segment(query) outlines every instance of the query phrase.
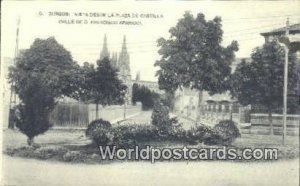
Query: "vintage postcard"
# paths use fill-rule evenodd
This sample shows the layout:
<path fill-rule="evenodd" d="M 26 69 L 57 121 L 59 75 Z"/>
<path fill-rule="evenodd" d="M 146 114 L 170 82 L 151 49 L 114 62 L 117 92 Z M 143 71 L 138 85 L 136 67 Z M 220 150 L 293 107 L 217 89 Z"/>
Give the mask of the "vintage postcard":
<path fill-rule="evenodd" d="M 157 1 L 13 1 L 3 0 L 1 4 L 1 90 L 0 99 L 1 177 L 0 186 L 42 186 L 157 185 L 209 185 L 231 186 L 258 185 L 299 186 L 299 136 L 300 114 L 300 1 Z"/>

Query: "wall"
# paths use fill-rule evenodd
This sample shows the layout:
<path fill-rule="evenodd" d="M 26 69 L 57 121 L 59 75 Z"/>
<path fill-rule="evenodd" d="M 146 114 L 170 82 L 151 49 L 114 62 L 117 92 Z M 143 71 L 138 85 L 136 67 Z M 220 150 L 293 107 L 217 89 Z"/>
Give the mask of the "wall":
<path fill-rule="evenodd" d="M 88 105 L 83 103 L 75 102 L 68 103 L 59 103 L 55 108 L 51 115 L 50 119 L 54 124 L 53 128 L 86 128 L 88 124 L 96 118 L 96 108 L 95 104 L 90 104 Z M 110 121 L 110 122 L 114 123 L 117 121 L 123 120 L 124 114 L 124 106 L 115 105 L 103 107 L 99 105 L 99 118 Z M 141 110 L 141 106 L 133 106 L 129 105 L 126 109 L 126 116 L 129 117 L 134 114 L 138 114 Z"/>
<path fill-rule="evenodd" d="M 268 116 L 267 114 L 255 113 L 256 114 L 251 114 L 251 124 L 250 133 L 255 134 L 266 134 L 266 135 L 270 134 L 270 125 L 268 120 Z M 299 135 L 299 133 L 300 115 L 287 115 L 287 135 Z M 274 130 L 274 134 L 277 135 L 282 135 L 282 129 L 283 125 L 282 116 L 281 114 L 273 114 L 272 118 Z"/>

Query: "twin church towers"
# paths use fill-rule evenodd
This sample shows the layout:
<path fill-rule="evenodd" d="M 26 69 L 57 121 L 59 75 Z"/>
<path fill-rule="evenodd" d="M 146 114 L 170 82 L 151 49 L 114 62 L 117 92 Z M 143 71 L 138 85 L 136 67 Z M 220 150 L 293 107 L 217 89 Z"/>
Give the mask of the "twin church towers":
<path fill-rule="evenodd" d="M 106 57 L 108 57 L 113 67 L 117 68 L 119 72 L 118 71 L 118 76 L 128 88 L 127 90 L 128 94 L 126 96 L 126 102 L 130 104 L 131 103 L 132 87 L 132 82 L 130 68 L 130 59 L 129 54 L 127 50 L 126 41 L 126 36 L 123 37 L 123 41 L 121 50 L 119 53 L 117 52 L 110 53 L 109 48 L 108 50 L 107 39 L 106 35 L 105 33 L 104 38 L 102 50 L 100 54 L 100 60 L 101 60 Z"/>

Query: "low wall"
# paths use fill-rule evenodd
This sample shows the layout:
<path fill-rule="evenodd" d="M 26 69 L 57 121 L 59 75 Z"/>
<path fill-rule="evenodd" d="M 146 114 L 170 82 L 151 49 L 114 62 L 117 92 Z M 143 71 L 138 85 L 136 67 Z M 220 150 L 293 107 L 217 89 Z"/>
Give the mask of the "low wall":
<path fill-rule="evenodd" d="M 113 123 L 117 121 L 122 120 L 124 117 L 124 105 L 113 105 L 109 106 L 104 106 L 106 107 L 99 106 L 98 112 L 99 118 L 103 118 L 101 119 L 107 120 Z M 135 114 L 141 112 L 141 106 L 137 106 L 127 105 L 126 108 L 126 117 L 131 116 L 129 115 Z M 90 104 L 89 107 L 89 121 L 95 120 L 96 118 L 96 105 L 94 104 Z"/>
<path fill-rule="evenodd" d="M 61 103 L 57 104 L 55 108 L 51 114 L 50 121 L 54 124 L 54 128 L 85 128 L 92 121 L 96 119 L 96 108 L 95 104 L 87 104 L 75 102 L 73 103 Z M 120 120 L 124 119 L 124 106 L 114 105 L 103 107 L 99 105 L 98 116 L 103 119 L 107 120 L 113 123 Z M 128 105 L 126 108 L 126 115 L 127 117 L 134 114 L 141 112 L 141 106 L 136 106 Z"/>
<path fill-rule="evenodd" d="M 71 103 L 58 103 L 55 107 L 50 116 L 50 120 L 54 125 L 53 127 L 80 127 L 85 127 L 88 125 L 89 121 L 88 115 L 89 111 L 88 109 L 88 105 L 83 103 L 77 102 L 73 102 Z"/>
<path fill-rule="evenodd" d="M 250 133 L 255 134 L 266 134 L 266 135 L 270 134 L 270 125 L 267 114 L 255 113 L 251 114 L 251 118 L 250 122 L 251 124 Z M 299 135 L 299 133 L 300 115 L 287 115 L 287 125 L 286 132 L 287 130 L 287 135 Z M 273 131 L 275 135 L 282 135 L 282 131 L 283 125 L 282 115 L 278 114 L 273 114 L 272 117 L 273 128 L 274 130 Z"/>

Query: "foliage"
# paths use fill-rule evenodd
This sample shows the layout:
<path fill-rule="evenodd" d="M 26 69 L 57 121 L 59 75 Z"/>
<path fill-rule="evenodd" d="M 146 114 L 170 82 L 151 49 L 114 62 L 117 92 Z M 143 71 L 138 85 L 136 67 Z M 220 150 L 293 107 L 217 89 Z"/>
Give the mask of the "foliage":
<path fill-rule="evenodd" d="M 169 30 L 170 34 L 170 39 L 159 38 L 158 43 L 160 47 L 159 54 L 161 55 L 161 59 L 157 61 L 155 65 L 161 67 L 157 72 L 157 76 L 159 76 L 159 88 L 172 92 L 176 91 L 180 87 L 184 86 L 185 87 L 194 88 L 201 91 L 205 90 L 212 94 L 224 91 L 227 87 L 225 82 L 228 78 L 231 72 L 230 65 L 234 58 L 234 52 L 238 50 L 238 45 L 236 41 L 233 41 L 230 45 L 225 48 L 221 46 L 223 32 L 221 28 L 221 17 L 216 17 L 212 20 L 206 22 L 204 14 L 200 13 L 195 17 L 187 11 L 182 18 L 178 21 L 177 25 Z"/>
<path fill-rule="evenodd" d="M 101 126 L 98 124 L 93 127 L 91 123 L 86 133 L 92 139 L 95 144 L 100 145 L 115 145 L 119 148 L 131 148 L 137 145 L 140 145 L 144 143 L 156 141 L 171 141 L 194 144 L 203 143 L 210 145 L 230 145 L 237 137 L 241 137 L 239 131 L 234 122 L 227 120 L 222 121 L 213 128 L 205 125 L 199 125 L 188 130 L 183 129 L 181 125 L 178 122 L 176 118 L 169 119 L 173 123 L 166 131 L 156 126 L 152 125 L 134 125 L 130 124 L 111 127 L 108 124 L 107 127 Z"/>
<path fill-rule="evenodd" d="M 94 73 L 95 75 L 95 70 L 94 65 L 87 62 L 84 62 L 83 66 L 82 66 L 77 69 L 78 71 L 78 76 L 79 78 L 78 83 L 79 83 L 77 91 L 76 99 L 86 102 L 89 102 L 91 98 L 91 92 L 92 88 L 91 83 Z"/>
<path fill-rule="evenodd" d="M 56 103 L 56 99 L 63 95 L 68 96 L 72 96 L 74 91 L 77 89 L 77 74 L 74 72 L 78 66 L 73 60 L 70 53 L 52 37 L 44 40 L 42 39 L 36 39 L 30 47 L 30 48 L 23 51 L 21 53 L 16 59 L 16 65 L 10 68 L 9 76 L 10 82 L 14 84 L 14 88 L 22 103 L 17 108 L 18 115 L 16 123 L 21 132 L 28 136 L 28 144 L 32 144 L 33 137 L 48 130 L 51 125 L 49 121 L 49 114 L 53 109 Z"/>
<path fill-rule="evenodd" d="M 93 121 L 88 125 L 88 127 L 86 130 L 86 136 L 90 137 L 96 145 L 108 145 L 111 140 L 111 126 L 110 122 L 102 119 L 98 119 Z"/>
<path fill-rule="evenodd" d="M 111 144 L 116 145 L 121 148 L 126 148 L 133 147 L 138 144 L 142 142 L 148 142 L 157 139 L 157 132 L 156 127 L 149 125 L 119 125 L 121 126 L 113 127 L 112 130 L 113 136 Z"/>
<path fill-rule="evenodd" d="M 43 86 L 47 87 L 51 87 L 51 92 L 48 94 L 54 97 L 60 97 L 62 94 L 67 96 L 72 95 L 76 83 L 75 79 L 76 74 L 73 70 L 78 66 L 72 59 L 70 52 L 68 51 L 61 45 L 52 37 L 44 40 L 42 39 L 36 39 L 30 47 L 30 48 L 23 51 L 21 53 L 16 59 L 16 66 L 11 68 L 9 75 L 10 81 L 15 83 L 15 89 L 21 100 L 25 99 L 27 95 L 27 91 L 22 91 L 30 84 L 32 79 L 40 79 Z"/>
<path fill-rule="evenodd" d="M 24 101 L 25 102 L 21 104 L 16 107 L 17 116 L 15 120 L 17 128 L 28 137 L 28 145 L 32 145 L 34 137 L 47 131 L 52 125 L 53 124 L 49 121 L 50 113 L 53 108 L 55 104 L 53 97 L 47 98 L 46 99 L 44 93 L 43 95 L 44 88 L 43 91 L 39 90 L 36 89 L 39 87 L 35 86 L 32 86 L 32 91 L 36 90 L 38 91 L 33 93 L 31 97 L 27 97 Z"/>
<path fill-rule="evenodd" d="M 168 131 L 171 127 L 173 123 L 178 121 L 175 119 L 170 119 L 169 114 L 169 110 L 168 106 L 165 106 L 160 98 L 155 102 L 154 107 L 152 112 L 151 121 L 152 125 L 156 126 L 158 129 L 160 134 L 164 134 L 167 135 Z"/>
<path fill-rule="evenodd" d="M 169 107 L 171 111 L 173 111 L 175 103 L 175 92 L 167 91 L 165 91 L 165 92 L 162 96 L 164 104 Z"/>
<path fill-rule="evenodd" d="M 134 83 L 132 87 L 132 100 L 131 100 L 133 105 L 136 105 L 136 101 L 137 103 L 139 100 L 139 93 L 138 95 L 139 89 L 139 85 L 136 83 Z"/>
<path fill-rule="evenodd" d="M 275 40 L 264 44 L 262 47 L 258 47 L 254 49 L 251 55 L 251 62 L 244 61 L 238 65 L 234 73 L 231 78 L 231 94 L 238 99 L 239 103 L 243 105 L 264 105 L 267 109 L 270 126 L 270 133 L 273 134 L 272 113 L 274 109 L 281 107 L 283 103 L 283 90 L 285 53 L 284 48 L 279 45 Z M 296 68 L 296 62 L 294 53 L 288 56 L 289 60 L 288 69 L 288 94 L 297 95 L 297 86 L 300 82 L 300 73 L 299 68 Z"/>
<path fill-rule="evenodd" d="M 65 147 L 59 146 L 55 146 L 51 145 L 49 146 L 45 146 L 38 148 L 34 150 L 34 157 L 36 157 L 40 159 L 48 159 L 55 156 L 60 156 L 67 152 L 67 149 Z"/>
<path fill-rule="evenodd" d="M 206 138 L 210 137 L 213 132 L 213 129 L 210 127 L 206 125 L 201 124 L 196 126 L 191 128 L 191 129 L 187 131 L 186 137 L 188 142 L 195 143 L 200 143 L 205 141 L 206 139 Z"/>
<path fill-rule="evenodd" d="M 147 110 L 152 109 L 154 105 L 154 101 L 159 98 L 159 94 L 156 93 L 150 90 L 148 87 L 144 86 L 139 86 L 138 84 L 134 83 L 132 89 L 132 103 L 134 104 L 139 101 L 142 103 L 142 108 L 143 110 Z"/>
<path fill-rule="evenodd" d="M 63 160 L 66 162 L 78 161 L 79 162 L 83 161 L 85 158 L 82 152 L 81 154 L 81 151 L 67 151 L 63 156 Z"/>
<path fill-rule="evenodd" d="M 124 103 L 124 99 L 127 87 L 121 81 L 118 77 L 117 70 L 113 67 L 112 66 L 108 58 L 107 57 L 105 58 L 97 61 L 97 67 L 91 76 L 90 81 L 88 81 L 88 86 L 90 87 L 89 92 L 89 100 L 92 100 L 94 103 L 103 105 L 120 104 Z"/>
<path fill-rule="evenodd" d="M 270 109 L 278 107 L 282 105 L 283 101 L 283 74 L 285 57 L 285 53 L 283 48 L 276 41 L 265 43 L 262 47 L 258 47 L 254 49 L 251 55 L 251 62 L 244 61 L 239 64 L 231 78 L 231 94 L 238 99 L 239 103 L 246 105 L 250 104 L 257 105 L 263 105 Z M 295 88 L 299 81 L 299 77 L 300 71 L 297 72 L 296 63 L 294 54 L 289 54 L 289 66 L 288 71 L 289 75 L 288 80 L 288 86 L 289 94 L 295 94 L 296 89 Z"/>
<path fill-rule="evenodd" d="M 210 133 L 205 139 L 205 143 L 209 145 L 214 145 L 218 144 L 225 145 L 229 145 L 237 138 L 241 136 L 241 135 L 238 128 L 237 129 L 236 123 L 235 123 L 231 120 L 223 120 L 218 123 L 218 124 L 214 126 L 212 131 Z"/>

